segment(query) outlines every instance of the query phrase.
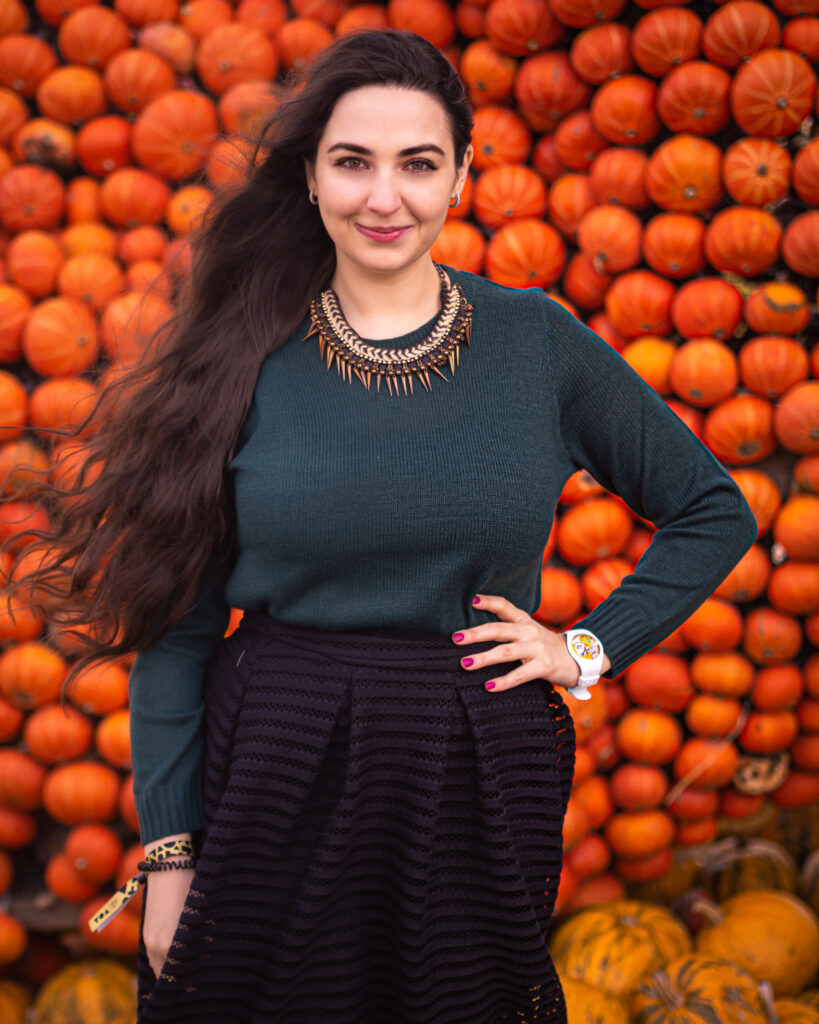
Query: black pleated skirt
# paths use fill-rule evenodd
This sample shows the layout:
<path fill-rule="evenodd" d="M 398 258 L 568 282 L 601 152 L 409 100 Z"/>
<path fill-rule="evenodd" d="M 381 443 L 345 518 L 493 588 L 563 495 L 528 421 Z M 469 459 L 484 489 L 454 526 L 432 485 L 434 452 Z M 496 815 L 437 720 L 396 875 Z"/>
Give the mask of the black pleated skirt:
<path fill-rule="evenodd" d="M 340 632 L 289 626 L 252 611 L 209 661 L 204 683 L 205 729 L 204 827 L 193 834 L 197 860 L 195 874 L 166 960 L 157 980 L 140 937 L 138 960 L 138 1024 L 542 1024 L 567 1024 L 564 997 L 546 942 L 561 872 L 562 830 L 574 768 L 575 736 L 571 715 L 554 685 L 542 678 L 494 693 L 482 684 L 519 666 L 515 660 L 470 671 L 459 665 L 462 656 L 496 647 L 498 640 L 457 646 L 448 636 L 380 630 Z"/>

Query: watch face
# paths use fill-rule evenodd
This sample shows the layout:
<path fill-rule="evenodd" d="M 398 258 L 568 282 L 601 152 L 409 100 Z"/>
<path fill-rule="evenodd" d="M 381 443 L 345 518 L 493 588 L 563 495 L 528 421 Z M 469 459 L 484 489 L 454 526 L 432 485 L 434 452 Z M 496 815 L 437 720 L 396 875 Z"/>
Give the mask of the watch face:
<path fill-rule="evenodd" d="M 585 659 L 592 660 L 600 655 L 601 651 L 600 645 L 595 637 L 588 633 L 579 632 L 570 637 L 571 646 L 576 655 Z"/>

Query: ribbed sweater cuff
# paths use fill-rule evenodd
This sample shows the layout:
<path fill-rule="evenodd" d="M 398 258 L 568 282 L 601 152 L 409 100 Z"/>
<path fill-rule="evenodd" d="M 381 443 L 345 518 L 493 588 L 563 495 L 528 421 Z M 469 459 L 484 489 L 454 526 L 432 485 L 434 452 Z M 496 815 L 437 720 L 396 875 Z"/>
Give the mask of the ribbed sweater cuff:
<path fill-rule="evenodd" d="M 143 793 L 134 792 L 134 800 L 139 822 L 140 841 L 143 845 L 181 832 L 194 831 L 202 827 L 204 817 L 202 779 L 198 778 L 187 787 L 180 788 L 178 783 L 171 787 L 159 787 Z"/>

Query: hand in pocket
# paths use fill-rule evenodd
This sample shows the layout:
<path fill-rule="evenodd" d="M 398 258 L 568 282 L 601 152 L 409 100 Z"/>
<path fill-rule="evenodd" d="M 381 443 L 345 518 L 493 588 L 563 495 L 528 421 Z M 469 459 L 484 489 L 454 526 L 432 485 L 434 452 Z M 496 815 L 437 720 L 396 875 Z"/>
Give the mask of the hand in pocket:
<path fill-rule="evenodd" d="M 195 868 L 182 868 L 148 873 L 143 932 L 143 940 L 150 966 L 158 979 L 169 953 L 171 943 L 177 930 L 195 872 Z"/>

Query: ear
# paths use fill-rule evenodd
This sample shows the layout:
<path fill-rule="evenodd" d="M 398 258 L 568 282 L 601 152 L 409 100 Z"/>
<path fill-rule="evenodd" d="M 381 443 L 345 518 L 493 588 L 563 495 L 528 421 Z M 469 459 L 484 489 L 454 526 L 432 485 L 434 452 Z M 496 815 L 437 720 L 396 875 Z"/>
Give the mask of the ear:
<path fill-rule="evenodd" d="M 465 152 L 462 164 L 457 174 L 457 189 L 459 193 L 463 188 L 474 153 L 474 148 L 472 144 L 469 144 Z"/>
<path fill-rule="evenodd" d="M 315 178 L 312 165 L 306 157 L 304 158 L 305 173 L 308 189 L 311 189 L 315 191 Z"/>

